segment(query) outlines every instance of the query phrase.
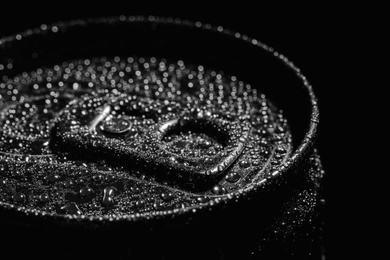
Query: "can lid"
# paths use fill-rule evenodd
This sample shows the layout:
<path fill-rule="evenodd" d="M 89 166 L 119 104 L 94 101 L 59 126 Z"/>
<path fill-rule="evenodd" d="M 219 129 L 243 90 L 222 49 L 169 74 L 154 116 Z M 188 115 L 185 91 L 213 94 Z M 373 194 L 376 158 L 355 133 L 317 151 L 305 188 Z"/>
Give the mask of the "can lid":
<path fill-rule="evenodd" d="M 52 205 L 52 213 L 29 208 L 17 203 L 26 201 L 25 195 L 14 196 L 13 202 L 0 202 L 2 208 L 37 216 L 72 222 L 75 218 L 82 222 L 103 222 L 163 219 L 184 215 L 192 215 L 247 197 L 271 183 L 292 168 L 297 166 L 310 150 L 315 138 L 318 122 L 318 111 L 317 100 L 311 86 L 298 68 L 285 57 L 264 44 L 247 36 L 202 23 L 163 18 L 127 17 L 122 16 L 56 24 L 34 30 L 34 35 L 52 35 L 65 34 L 74 28 L 78 30 L 90 26 L 138 23 L 147 25 L 180 26 L 203 32 L 223 35 L 230 39 L 238 39 L 246 45 L 268 53 L 294 73 L 310 100 L 311 108 L 310 123 L 303 140 L 293 152 L 290 146 L 291 139 L 283 118 L 274 114 L 276 108 L 266 102 L 263 96 L 257 97 L 254 90 L 248 95 L 248 87 L 234 77 L 227 79 L 215 72 L 206 73 L 203 66 L 197 66 L 195 77 L 182 61 L 170 68 L 164 60 L 158 63 L 154 57 L 147 63 L 144 58 L 124 60 L 117 56 L 111 60 L 104 58 L 96 69 L 112 78 L 103 84 L 101 93 L 93 92 L 90 88 L 99 88 L 96 81 L 83 82 L 75 88 L 73 84 L 68 93 L 62 95 L 57 91 L 52 91 L 42 100 L 22 99 L 0 108 L 3 118 L 15 118 L 15 113 L 25 116 L 33 110 L 46 115 L 46 122 L 53 122 L 55 126 L 48 137 L 38 135 L 53 126 L 47 123 L 35 125 L 30 129 L 40 128 L 38 132 L 23 139 L 22 148 L 7 146 L 10 150 L 1 151 L 2 171 L 13 175 L 2 180 L 5 184 L 9 180 L 20 182 L 29 181 L 31 173 L 43 172 L 41 166 L 47 164 L 51 171 L 59 172 L 59 182 L 69 181 L 67 175 L 83 180 L 76 184 L 78 192 L 73 191 L 63 198 L 72 202 L 63 206 Z M 146 190 L 154 194 L 152 200 L 131 204 L 130 208 L 141 208 L 151 207 L 149 211 L 136 211 L 132 214 L 108 215 L 87 217 L 79 207 L 88 198 L 79 195 L 86 182 L 91 181 L 95 186 L 104 188 L 103 203 L 109 211 L 114 204 L 115 196 L 141 198 Z M 164 67 L 169 76 L 179 73 L 186 74 L 186 78 L 176 75 L 176 79 L 186 84 L 173 91 L 174 86 L 167 92 L 155 92 L 165 96 L 152 99 L 148 97 L 150 89 L 159 90 L 165 76 L 154 87 L 143 80 L 143 90 L 135 82 L 136 77 L 141 77 L 141 72 L 148 72 L 149 80 L 153 80 L 150 64 Z M 128 179 L 125 168 L 130 166 L 139 171 L 145 167 L 152 173 L 153 181 L 166 186 L 172 179 L 176 193 L 171 192 L 162 186 L 158 188 L 150 186 L 148 176 L 139 175 L 144 186 L 136 187 L 134 177 Z M 199 106 L 195 101 L 199 103 L 206 94 L 201 92 L 202 87 L 195 86 L 191 79 L 195 78 L 198 83 L 207 79 L 200 77 L 205 75 L 212 79 L 213 91 L 221 97 L 215 104 Z M 94 65 L 89 58 L 77 63 L 65 63 L 63 78 L 72 79 L 69 73 L 74 70 L 75 78 L 80 77 L 76 70 Z M 142 92 L 145 96 L 104 92 L 114 80 L 130 93 Z M 24 75 L 29 79 L 55 73 L 63 73 L 59 65 L 51 70 L 38 69 L 31 75 Z M 20 139 L 24 130 L 12 131 L 17 124 L 10 124 L 10 131 L 4 132 L 7 124 L 2 122 L 3 132 L 10 136 L 9 140 Z M 98 154 L 100 160 L 112 161 L 110 165 L 100 166 L 95 159 L 93 172 L 85 166 Z M 195 190 L 202 190 L 188 201 L 180 201 L 181 207 L 176 207 L 178 198 Z M 237 109 L 225 105 L 217 108 L 218 101 L 230 99 L 242 105 Z M 2 38 L 0 44 L 2 48 L 21 48 L 12 46 L 15 36 Z M 93 197 L 88 203 L 89 210 L 101 206 L 102 202 Z M 66 108 L 51 114 L 47 113 L 47 105 L 54 110 L 60 104 L 66 104 Z M 224 88 L 230 88 L 241 95 L 226 97 Z M 120 80 L 127 74 L 134 72 L 133 82 Z M 28 142 L 29 156 L 9 151 L 22 151 Z M 191 99 L 191 93 L 196 88 L 199 92 L 196 99 Z M 64 90 L 68 81 L 58 84 L 58 90 Z M 39 84 L 33 85 L 31 91 L 40 92 Z M 21 34 L 23 39 L 27 39 L 33 34 L 25 32 Z M 46 88 L 56 89 L 51 82 L 46 82 Z M 16 70 L 19 65 L 14 58 L 12 69 Z M 61 214 L 68 209 L 79 214 Z M 53 157 L 50 149 L 62 152 Z M 233 113 L 215 113 L 222 109 Z M 90 115 L 91 109 L 97 111 L 91 119 Z M 70 162 L 71 156 L 82 159 Z M 181 103 L 170 95 L 181 97 Z M 121 69 L 126 62 L 133 65 Z M 266 169 L 259 170 L 261 165 L 267 165 Z M 64 153 L 68 159 L 60 161 Z M 175 102 L 166 103 L 171 97 Z M 109 72 L 110 66 L 116 70 Z M 55 135 L 54 141 L 48 139 Z M 251 102 L 261 105 L 256 107 Z M 184 192 L 176 187 L 184 188 Z"/>

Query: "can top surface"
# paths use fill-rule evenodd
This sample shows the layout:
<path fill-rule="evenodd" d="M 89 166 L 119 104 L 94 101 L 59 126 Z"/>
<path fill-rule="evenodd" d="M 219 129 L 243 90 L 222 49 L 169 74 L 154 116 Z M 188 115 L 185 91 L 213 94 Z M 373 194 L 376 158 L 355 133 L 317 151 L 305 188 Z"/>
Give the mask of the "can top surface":
<path fill-rule="evenodd" d="M 229 75 L 238 73 L 238 79 L 248 80 L 255 87 L 247 91 L 236 92 L 243 97 L 254 95 L 256 87 L 265 92 L 277 106 L 282 108 L 291 126 L 291 133 L 295 143 L 287 145 L 291 152 L 272 167 L 261 178 L 223 193 L 218 185 L 209 189 L 213 196 L 196 196 L 197 202 L 186 206 L 160 209 L 155 205 L 153 211 L 113 215 L 90 216 L 83 214 L 74 201 L 83 201 L 94 192 L 90 187 L 80 184 L 77 199 L 67 198 L 70 202 L 56 210 L 67 214 L 53 213 L 27 208 L 16 202 L 25 200 L 22 193 L 17 192 L 11 196 L 14 203 L 0 201 L 3 212 L 66 223 L 104 223 L 109 225 L 115 222 L 147 222 L 151 220 L 188 219 L 232 203 L 241 202 L 277 183 L 278 179 L 290 173 L 292 168 L 298 165 L 312 147 L 316 135 L 319 115 L 316 97 L 309 82 L 296 66 L 283 55 L 257 40 L 218 26 L 170 18 L 121 16 L 120 17 L 93 19 L 86 21 L 78 20 L 47 25 L 15 35 L 0 39 L 0 76 L 8 80 L 17 75 L 48 65 L 83 58 L 73 63 L 73 67 L 90 65 L 91 57 L 113 56 L 113 46 L 120 57 L 142 56 L 138 60 L 129 58 L 125 61 L 133 66 L 145 66 L 142 72 L 149 71 L 144 64 L 169 67 L 169 63 L 152 58 L 150 63 L 142 62 L 143 56 L 157 55 L 180 61 L 171 68 L 178 69 L 184 66 L 181 57 L 192 64 L 205 64 L 205 68 L 209 67 L 224 70 Z M 132 158 L 145 164 L 152 163 L 155 171 L 161 167 L 171 174 L 161 177 L 164 184 L 175 178 L 200 185 L 214 181 L 236 162 L 246 168 L 240 155 L 248 146 L 245 124 L 255 124 L 245 119 L 256 115 L 238 112 L 227 119 L 220 115 L 224 110 L 216 111 L 215 106 L 194 108 L 181 101 L 165 103 L 163 98 L 150 97 L 146 94 L 142 96 L 100 93 L 99 100 L 81 91 L 85 95 L 70 101 L 73 96 L 63 101 L 69 103 L 56 120 L 56 138 L 53 145 L 69 155 L 74 147 L 84 147 L 82 154 L 97 148 L 105 150 L 105 154 L 116 154 L 111 160 L 126 165 L 126 158 Z M 194 163 L 194 167 L 179 167 L 174 160 L 186 160 L 187 156 L 169 157 L 169 164 L 158 160 L 165 150 L 158 147 L 159 142 L 179 150 L 186 155 L 186 145 L 175 137 L 178 126 L 184 129 L 205 129 L 209 132 L 216 132 L 214 139 L 200 135 L 190 137 L 196 141 L 200 156 L 212 142 L 215 162 L 209 163 L 193 157 L 185 163 Z M 83 139 L 85 135 L 74 136 L 67 134 L 77 127 L 95 135 L 104 135 L 116 140 L 125 141 L 132 135 L 133 129 L 148 129 L 150 123 L 157 124 L 152 133 L 148 130 L 141 142 L 126 150 L 114 148 L 93 138 Z M 121 187 L 113 185 L 105 185 L 100 204 L 110 206 Z M 76 113 L 81 113 L 86 106 L 93 107 L 94 114 L 76 122 L 69 119 Z M 43 162 L 44 155 L 35 160 L 32 156 L 17 156 L 22 166 Z M 116 56 L 111 60 L 105 58 L 95 61 L 101 65 L 118 63 L 118 69 L 122 60 Z M 185 72 L 187 77 L 204 75 L 203 66 Z M 172 201 L 172 194 L 155 190 L 162 201 Z M 224 83 L 235 89 L 241 83 L 230 78 Z M 44 180 L 50 185 L 58 178 L 55 174 L 48 174 Z M 123 103 L 144 104 L 127 112 Z M 72 95 L 83 88 L 75 81 L 72 85 Z M 272 148 L 275 155 L 287 147 L 283 144 Z M 7 162 L 8 154 L 2 151 L 0 160 Z M 218 73 L 211 71 L 216 79 L 211 84 L 218 85 Z M 104 174 L 113 170 L 105 167 L 98 169 Z M 158 155 L 154 157 L 148 152 L 153 148 Z M 235 126 L 225 130 L 226 121 Z M 140 124 L 136 112 L 144 115 Z M 44 193 L 38 200 L 44 203 L 46 198 Z M 144 149 L 140 149 L 143 143 L 151 144 Z M 234 173 L 228 173 L 230 179 L 234 181 Z M 132 35 L 123 34 L 131 28 Z M 267 78 L 262 82 L 255 82 L 259 78 Z M 198 102 L 200 98 L 193 98 L 191 102 Z M 273 113 L 272 104 L 266 106 Z M 9 113 L 17 109 L 7 107 Z M 84 165 L 77 165 L 79 170 L 84 169 Z M 55 65 L 52 71 L 58 71 Z M 66 63 L 68 70 L 71 63 Z M 40 104 L 38 99 L 34 104 Z M 67 169 L 73 169 L 71 164 Z M 63 180 L 68 185 L 69 180 Z"/>

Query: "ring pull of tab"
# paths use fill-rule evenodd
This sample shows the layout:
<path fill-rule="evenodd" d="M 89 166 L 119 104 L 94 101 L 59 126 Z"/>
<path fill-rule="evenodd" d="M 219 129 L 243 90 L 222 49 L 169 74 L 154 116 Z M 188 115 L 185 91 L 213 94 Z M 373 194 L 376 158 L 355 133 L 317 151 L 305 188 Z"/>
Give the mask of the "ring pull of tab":
<path fill-rule="evenodd" d="M 69 105 L 58 117 L 52 132 L 51 148 L 55 151 L 67 154 L 69 158 L 85 159 L 95 161 L 103 160 L 107 163 L 132 170 L 138 170 L 144 174 L 151 174 L 158 182 L 170 183 L 176 186 L 198 190 L 210 188 L 223 176 L 225 172 L 240 156 L 248 139 L 251 125 L 247 120 L 221 115 L 206 108 L 186 108 L 175 102 L 167 103 L 163 101 L 142 97 L 123 95 L 119 97 L 85 97 Z M 179 136 L 184 133 L 195 133 L 213 140 L 217 140 L 220 149 L 212 154 L 199 154 L 191 155 L 172 149 L 172 144 L 166 140 L 173 136 Z"/>

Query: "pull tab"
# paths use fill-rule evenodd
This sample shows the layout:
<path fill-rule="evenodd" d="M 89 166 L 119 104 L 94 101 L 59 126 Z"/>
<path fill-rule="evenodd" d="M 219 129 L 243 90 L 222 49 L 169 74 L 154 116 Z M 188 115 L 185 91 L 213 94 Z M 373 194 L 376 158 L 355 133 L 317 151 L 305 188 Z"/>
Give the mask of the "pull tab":
<path fill-rule="evenodd" d="M 191 183 L 198 189 L 208 188 L 221 178 L 223 174 L 242 153 L 249 136 L 250 125 L 248 121 L 235 118 L 228 118 L 203 108 L 190 109 L 181 107 L 176 103 L 169 103 L 159 100 L 152 100 L 148 98 L 122 95 L 121 96 L 85 97 L 69 106 L 61 113 L 52 132 L 52 137 L 51 145 L 53 150 L 91 160 L 104 160 L 108 163 L 130 169 L 138 169 L 144 173 L 153 175 L 157 181 L 172 183 L 181 187 Z"/>

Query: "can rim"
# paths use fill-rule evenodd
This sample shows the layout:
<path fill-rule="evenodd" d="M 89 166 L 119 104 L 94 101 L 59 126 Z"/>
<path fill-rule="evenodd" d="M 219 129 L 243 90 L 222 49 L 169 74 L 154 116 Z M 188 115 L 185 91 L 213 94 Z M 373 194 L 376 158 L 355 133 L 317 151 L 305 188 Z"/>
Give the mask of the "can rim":
<path fill-rule="evenodd" d="M 298 163 L 308 149 L 309 150 L 317 132 L 319 121 L 319 112 L 317 98 L 310 83 L 298 67 L 293 64 L 287 57 L 265 44 L 255 39 L 243 34 L 226 29 L 221 26 L 216 26 L 198 21 L 194 22 L 177 18 L 167 17 L 147 16 L 128 16 L 123 15 L 119 16 L 95 18 L 91 18 L 86 20 L 72 20 L 65 22 L 60 21 L 49 25 L 43 24 L 39 27 L 34 29 L 29 29 L 24 32 L 1 38 L 0 39 L 0 48 L 6 48 L 6 43 L 15 41 L 38 34 L 55 33 L 61 28 L 65 29 L 69 27 L 80 26 L 85 26 L 89 24 L 112 24 L 129 22 L 154 23 L 158 23 L 167 24 L 175 26 L 185 26 L 202 30 L 223 34 L 230 37 L 238 39 L 255 46 L 273 55 L 294 72 L 301 82 L 309 95 L 311 104 L 311 113 L 309 126 L 302 141 L 294 151 L 291 157 L 289 158 L 266 178 L 256 183 L 251 184 L 242 189 L 229 193 L 222 197 L 212 198 L 207 202 L 180 209 L 165 210 L 143 213 L 126 214 L 113 217 L 113 216 L 88 217 L 84 215 L 79 216 L 54 213 L 49 213 L 34 209 L 30 209 L 0 201 L 0 208 L 7 211 L 12 211 L 27 216 L 51 218 L 55 221 L 61 221 L 77 223 L 93 222 L 95 224 L 119 222 L 134 222 L 155 220 L 159 219 L 161 220 L 186 215 L 193 215 L 198 212 L 209 212 L 218 205 L 222 206 L 233 200 L 237 201 L 242 198 L 247 196 L 256 191 L 265 187 L 272 181 L 278 178 L 284 174 L 292 167 Z"/>

